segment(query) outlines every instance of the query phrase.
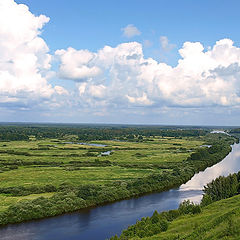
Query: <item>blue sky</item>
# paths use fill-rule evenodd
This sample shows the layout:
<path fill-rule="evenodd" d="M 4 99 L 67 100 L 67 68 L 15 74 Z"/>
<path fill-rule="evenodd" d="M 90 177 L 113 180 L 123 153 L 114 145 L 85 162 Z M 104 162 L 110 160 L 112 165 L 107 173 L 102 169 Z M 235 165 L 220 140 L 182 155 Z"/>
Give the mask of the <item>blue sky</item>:
<path fill-rule="evenodd" d="M 206 1 L 175 0 L 167 1 L 156 0 L 86 1 L 70 0 L 66 1 L 6 0 L 9 5 L 0 3 L 0 12 L 7 12 L 11 19 L 0 18 L 0 37 L 10 39 L 8 47 L 0 43 L 0 48 L 5 49 L 5 54 L 0 55 L 0 79 L 3 83 L 0 87 L 0 121 L 20 121 L 118 123 L 230 125 L 239 125 L 240 103 L 239 70 L 240 58 L 239 9 L 240 1 Z M 22 32 L 17 35 L 14 26 L 18 29 L 23 27 Z M 30 9 L 22 9 L 20 4 L 26 4 Z M 20 71 L 21 63 L 25 61 L 24 70 Z M 8 26 L 9 32 L 3 27 L 4 23 Z M 10 45 L 18 47 L 13 51 Z M 39 14 L 45 17 L 38 18 Z M 105 47 L 110 45 L 111 49 Z"/>
<path fill-rule="evenodd" d="M 160 0 L 151 0 L 147 1 L 139 0 L 129 0 L 113 1 L 109 0 L 99 1 L 85 1 L 71 0 L 67 1 L 47 0 L 38 1 L 26 0 L 19 0 L 15 2 L 27 4 L 31 12 L 37 15 L 43 14 L 51 18 L 50 22 L 44 27 L 43 36 L 52 51 L 54 50 L 71 46 L 78 49 L 88 49 L 92 51 L 96 51 L 106 45 L 114 46 L 129 40 L 122 36 L 121 29 L 129 24 L 134 24 L 143 34 L 133 39 L 141 42 L 145 39 L 153 40 L 155 48 L 159 48 L 158 41 L 159 36 L 167 36 L 175 44 L 180 48 L 185 41 L 199 41 L 207 46 L 213 44 L 218 40 L 224 38 L 231 38 L 234 42 L 239 42 L 240 36 L 237 30 L 240 18 L 239 13 L 240 2 L 236 0 L 226 1 L 228 0 L 210 0 L 212 1 L 204 0 L 199 1 L 185 0 L 181 1 L 175 0 L 164 1 Z"/>

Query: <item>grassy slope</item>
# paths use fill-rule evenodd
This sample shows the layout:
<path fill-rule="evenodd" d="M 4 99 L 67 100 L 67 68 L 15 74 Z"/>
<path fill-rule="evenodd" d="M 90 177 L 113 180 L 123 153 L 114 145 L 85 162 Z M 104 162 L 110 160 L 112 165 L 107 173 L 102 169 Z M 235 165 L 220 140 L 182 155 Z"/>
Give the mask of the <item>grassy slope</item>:
<path fill-rule="evenodd" d="M 195 215 L 188 215 L 182 216 L 170 223 L 167 231 L 151 237 L 141 239 L 145 240 L 167 240 L 182 239 L 186 240 L 201 239 L 207 240 L 232 239 L 240 239 L 240 230 L 239 226 L 240 218 L 240 194 L 231 198 L 222 200 L 209 205 L 203 209 L 202 213 Z"/>
<path fill-rule="evenodd" d="M 137 178 L 141 178 L 153 173 L 159 173 L 163 170 L 156 167 L 151 167 L 152 165 L 157 164 L 173 162 L 183 162 L 192 152 L 182 152 L 179 148 L 184 148 L 191 151 L 204 143 L 201 139 L 187 138 L 180 139 L 168 138 L 154 138 L 153 141 L 136 143 L 136 142 L 99 141 L 98 143 L 108 144 L 106 148 L 114 150 L 112 155 L 104 157 L 93 157 L 83 156 L 89 151 L 94 151 L 95 147 L 73 144 L 63 144 L 54 142 L 50 140 L 34 141 L 24 141 L 0 142 L 0 151 L 12 150 L 18 153 L 27 153 L 31 155 L 29 156 L 4 153 L 0 153 L 0 163 L 19 161 L 30 162 L 36 161 L 53 162 L 59 162 L 61 166 L 36 166 L 32 165 L 26 166 L 19 166 L 17 169 L 0 173 L 0 188 L 9 187 L 26 186 L 33 185 L 42 186 L 50 183 L 57 186 L 63 183 L 70 183 L 74 185 L 87 184 L 101 184 L 110 183 L 116 180 L 127 181 Z M 96 167 L 83 167 L 79 170 L 67 171 L 66 168 L 71 161 L 87 161 L 94 162 L 95 159 L 104 160 L 109 160 L 113 165 L 105 167 L 100 166 Z M 22 199 L 22 197 L 13 197 L 6 195 L 0 194 L 0 212 L 12 203 Z M 124 164 L 136 164 L 136 163 L 146 167 L 145 168 L 133 167 L 125 167 Z M 104 147 L 98 147 L 99 152 L 104 151 Z M 41 150 L 41 148 L 48 146 L 49 150 Z M 37 196 L 45 196 L 45 194 L 37 194 Z M 170 169 L 163 169 L 166 171 L 173 171 Z M 123 166 L 114 165 L 115 164 L 123 164 Z M 70 154 L 77 154 L 74 157 Z M 135 154 L 142 154 L 140 157 Z"/>

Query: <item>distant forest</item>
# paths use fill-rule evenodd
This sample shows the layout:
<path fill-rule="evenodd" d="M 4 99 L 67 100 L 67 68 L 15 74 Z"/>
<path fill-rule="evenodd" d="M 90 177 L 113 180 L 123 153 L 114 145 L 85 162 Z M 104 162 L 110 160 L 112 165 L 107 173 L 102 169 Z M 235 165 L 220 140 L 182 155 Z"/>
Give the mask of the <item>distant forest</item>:
<path fill-rule="evenodd" d="M 147 137 L 155 136 L 170 137 L 188 137 L 192 136 L 196 137 L 205 135 L 209 130 L 204 129 L 200 129 L 172 127 L 166 128 L 167 127 L 145 126 L 116 126 L 86 125 L 0 125 L 0 141 L 28 140 L 30 136 L 31 136 L 37 139 L 50 138 L 64 139 L 72 137 L 75 140 L 91 141 L 92 140 L 110 140 L 114 139 L 123 140 L 128 140 L 130 141 L 137 138 L 141 141 L 142 136 Z"/>

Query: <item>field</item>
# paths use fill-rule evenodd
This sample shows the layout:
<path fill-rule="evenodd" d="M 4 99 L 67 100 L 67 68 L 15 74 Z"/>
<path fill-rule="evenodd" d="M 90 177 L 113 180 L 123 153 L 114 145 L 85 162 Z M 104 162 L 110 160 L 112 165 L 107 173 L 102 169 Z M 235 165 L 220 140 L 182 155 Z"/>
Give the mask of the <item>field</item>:
<path fill-rule="evenodd" d="M 76 186 L 89 184 L 102 185 L 118 181 L 125 182 L 149 176 L 154 173 L 158 174 L 162 172 L 172 171 L 171 167 L 167 167 L 183 162 L 193 151 L 205 142 L 201 137 L 185 137 L 181 138 L 165 137 L 151 137 L 142 142 L 135 142 L 113 141 L 107 140 L 90 142 L 96 144 L 105 145 L 107 146 L 94 146 L 82 145 L 57 139 L 52 139 L 36 140 L 33 138 L 28 141 L 16 141 L 0 142 L 0 189 L 4 189 L 14 187 L 26 187 L 30 186 L 43 187 L 50 184 L 57 188 L 67 184 Z M 21 200 L 27 200 L 37 198 L 41 196 L 50 197 L 55 193 L 51 191 L 23 196 L 14 196 L 8 193 L 0 194 L 0 211 L 5 210 L 8 206 Z M 101 153 L 111 151 L 111 155 L 102 156 Z"/>

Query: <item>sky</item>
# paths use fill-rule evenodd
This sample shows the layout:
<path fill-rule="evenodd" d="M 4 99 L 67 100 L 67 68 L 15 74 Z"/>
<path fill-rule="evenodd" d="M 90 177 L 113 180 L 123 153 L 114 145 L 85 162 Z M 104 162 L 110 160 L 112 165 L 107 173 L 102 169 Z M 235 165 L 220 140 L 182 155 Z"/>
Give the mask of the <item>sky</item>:
<path fill-rule="evenodd" d="M 48 0 L 0 0 L 0 122 L 52 122 L 75 123 L 107 123 L 185 125 L 230 125 L 239 126 L 240 112 L 240 49 L 239 14 L 240 2 L 236 0 L 207 1 L 179 0 L 150 0 L 146 1 L 140 0 L 103 1 L 92 0 L 86 1 L 70 0 L 66 1 Z"/>

